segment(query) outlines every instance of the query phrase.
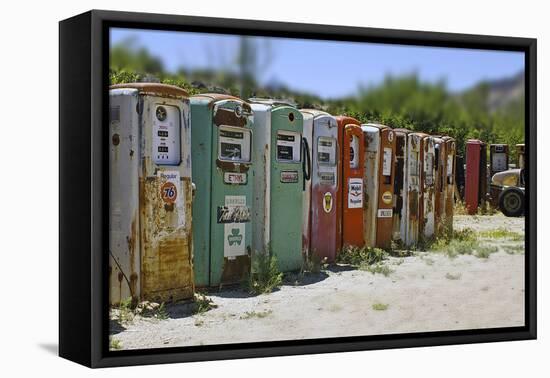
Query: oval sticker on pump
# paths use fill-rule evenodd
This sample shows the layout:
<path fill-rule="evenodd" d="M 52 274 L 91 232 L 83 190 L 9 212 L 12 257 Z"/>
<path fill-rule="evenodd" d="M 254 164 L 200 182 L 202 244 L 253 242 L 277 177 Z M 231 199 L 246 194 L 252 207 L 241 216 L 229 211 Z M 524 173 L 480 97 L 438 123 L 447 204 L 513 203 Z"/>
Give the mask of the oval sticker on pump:
<path fill-rule="evenodd" d="M 333 205 L 333 198 L 331 193 L 330 192 L 326 192 L 323 197 L 323 208 L 326 213 L 330 213 L 332 209 Z"/>
<path fill-rule="evenodd" d="M 393 200 L 393 196 L 391 192 L 389 191 L 387 191 L 382 194 L 382 201 L 386 204 L 391 204 Z"/>

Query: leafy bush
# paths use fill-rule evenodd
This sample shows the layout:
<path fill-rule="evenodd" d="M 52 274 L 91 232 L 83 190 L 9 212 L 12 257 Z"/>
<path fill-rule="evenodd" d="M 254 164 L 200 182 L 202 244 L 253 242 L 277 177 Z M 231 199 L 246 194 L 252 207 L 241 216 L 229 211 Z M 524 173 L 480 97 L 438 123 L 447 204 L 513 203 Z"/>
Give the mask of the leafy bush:
<path fill-rule="evenodd" d="M 250 293 L 257 294 L 265 294 L 270 293 L 277 288 L 281 286 L 283 278 L 283 273 L 279 270 L 276 257 L 270 252 L 257 252 L 252 255 L 252 267 L 251 272 L 245 281 L 245 285 Z"/>
<path fill-rule="evenodd" d="M 371 265 L 375 264 L 380 263 L 388 257 L 388 253 L 382 249 L 378 248 L 348 246 L 347 246 L 345 246 L 337 256 L 336 262 L 340 263 L 352 265 L 358 267 Z"/>
<path fill-rule="evenodd" d="M 204 294 L 199 292 L 196 292 L 194 298 L 194 304 L 193 313 L 197 315 L 201 315 L 210 310 L 217 307 L 211 299 Z"/>

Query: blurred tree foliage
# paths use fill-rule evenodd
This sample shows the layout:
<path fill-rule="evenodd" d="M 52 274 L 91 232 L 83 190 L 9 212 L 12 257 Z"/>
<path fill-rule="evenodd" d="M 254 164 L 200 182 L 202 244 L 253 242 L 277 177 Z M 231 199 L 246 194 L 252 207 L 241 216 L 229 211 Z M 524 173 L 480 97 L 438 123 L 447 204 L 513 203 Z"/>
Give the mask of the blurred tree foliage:
<path fill-rule="evenodd" d="M 443 81 L 433 84 L 420 81 L 416 75 L 396 77 L 386 77 L 382 83 L 378 85 L 360 89 L 358 95 L 337 99 L 324 100 L 314 94 L 299 92 L 285 86 L 274 88 L 260 86 L 256 78 L 257 64 L 255 58 L 250 61 L 253 50 L 247 40 L 241 42 L 241 51 L 237 55 L 237 62 L 241 68 L 241 72 L 234 73 L 220 70 L 187 70 L 182 68 L 175 73 L 167 72 L 159 58 L 152 56 L 145 48 L 135 48 L 134 41 L 130 40 L 112 47 L 110 55 L 110 80 L 112 84 L 145 81 L 155 81 L 178 86 L 187 90 L 190 95 L 207 92 L 227 93 L 243 98 L 253 96 L 283 99 L 296 103 L 298 107 L 321 109 L 335 115 L 348 115 L 356 118 L 362 122 L 376 122 L 385 124 L 394 128 L 404 128 L 436 135 L 448 135 L 456 138 L 459 154 L 463 152 L 466 140 L 471 138 L 480 139 L 488 143 L 507 143 L 511 146 L 512 161 L 515 161 L 515 144 L 524 142 L 525 111 L 524 96 L 512 100 L 496 109 L 489 109 L 488 103 L 490 87 L 488 83 L 481 83 L 466 91 L 459 93 L 450 93 Z"/>

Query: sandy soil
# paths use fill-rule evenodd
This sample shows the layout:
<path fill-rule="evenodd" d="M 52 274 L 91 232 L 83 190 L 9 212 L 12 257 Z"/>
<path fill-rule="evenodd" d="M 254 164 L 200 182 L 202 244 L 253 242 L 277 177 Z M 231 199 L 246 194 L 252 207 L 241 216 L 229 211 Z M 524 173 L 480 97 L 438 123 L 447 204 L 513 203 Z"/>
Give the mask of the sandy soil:
<path fill-rule="evenodd" d="M 488 258 L 479 258 L 472 255 L 461 255 L 452 259 L 442 253 L 422 252 L 403 258 L 391 257 L 386 263 L 394 271 L 387 276 L 354 269 L 347 266 L 335 266 L 324 272 L 297 281 L 295 277 L 287 277 L 281 289 L 268 295 L 250 296 L 239 288 L 225 289 L 207 294 L 218 307 L 200 315 L 192 315 L 189 304 L 178 304 L 167 307 L 169 318 L 165 320 L 136 317 L 133 321 L 124 323 L 113 320 L 111 326 L 113 338 L 119 341 L 123 349 L 163 347 L 346 336 L 518 326 L 524 325 L 524 254 L 521 249 L 522 241 L 500 238 L 485 241 L 490 244 L 499 246 L 499 251 Z M 510 231 L 524 233 L 524 219 L 493 216 L 455 216 L 455 227 L 459 229 L 468 227 L 480 232 L 502 228 Z M 379 305 L 387 305 L 386 310 L 374 309 L 372 305 Z M 507 246 L 515 248 L 513 253 L 505 251 Z"/>

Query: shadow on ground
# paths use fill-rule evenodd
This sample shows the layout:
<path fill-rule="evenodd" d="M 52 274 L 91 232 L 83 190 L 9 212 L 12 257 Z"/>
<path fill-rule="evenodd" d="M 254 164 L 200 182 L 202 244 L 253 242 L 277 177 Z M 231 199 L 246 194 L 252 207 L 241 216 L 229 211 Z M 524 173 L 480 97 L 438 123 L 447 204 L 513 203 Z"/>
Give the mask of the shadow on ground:
<path fill-rule="evenodd" d="M 125 327 L 121 324 L 119 320 L 115 319 L 110 319 L 109 324 L 109 335 L 115 335 L 122 332 L 126 330 L 126 327 Z"/>
<path fill-rule="evenodd" d="M 186 301 L 184 302 L 175 303 L 166 305 L 165 310 L 167 317 L 173 319 L 180 319 L 192 316 L 195 314 L 197 305 L 194 301 Z"/>
<path fill-rule="evenodd" d="M 355 270 L 357 270 L 357 267 L 351 265 L 343 264 L 331 264 L 324 270 L 326 270 L 332 273 L 337 273 L 350 271 Z"/>
<path fill-rule="evenodd" d="M 305 286 L 317 283 L 322 281 L 329 277 L 329 274 L 323 271 L 317 273 L 300 273 L 302 272 L 294 273 L 288 273 L 284 275 L 283 281 L 283 285 L 294 286 Z"/>

